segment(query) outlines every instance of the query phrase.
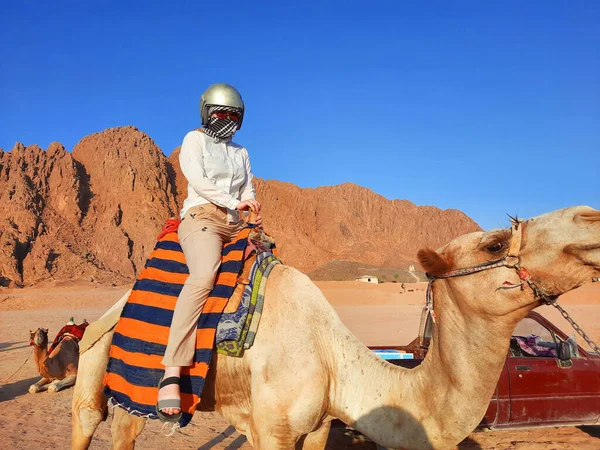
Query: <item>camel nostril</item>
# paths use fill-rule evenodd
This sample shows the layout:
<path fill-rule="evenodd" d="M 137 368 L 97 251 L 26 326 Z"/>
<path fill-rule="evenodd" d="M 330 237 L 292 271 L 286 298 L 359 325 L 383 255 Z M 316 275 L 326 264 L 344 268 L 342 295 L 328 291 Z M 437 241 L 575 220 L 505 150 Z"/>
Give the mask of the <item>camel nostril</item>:
<path fill-rule="evenodd" d="M 600 242 L 596 243 L 588 244 L 570 244 L 564 247 L 564 252 L 568 254 L 576 256 L 582 253 L 600 249 Z"/>
<path fill-rule="evenodd" d="M 600 224 L 600 210 L 594 210 L 590 211 L 580 212 L 575 215 L 574 220 L 576 223 L 581 221 L 586 222 L 599 222 Z"/>

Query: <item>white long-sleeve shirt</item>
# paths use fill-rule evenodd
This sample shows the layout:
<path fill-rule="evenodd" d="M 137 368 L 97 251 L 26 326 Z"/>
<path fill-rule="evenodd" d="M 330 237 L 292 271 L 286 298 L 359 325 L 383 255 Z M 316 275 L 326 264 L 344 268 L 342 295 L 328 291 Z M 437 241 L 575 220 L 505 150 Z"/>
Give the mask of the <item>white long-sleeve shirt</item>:
<path fill-rule="evenodd" d="M 195 130 L 188 133 L 184 138 L 179 157 L 181 169 L 188 182 L 188 195 L 183 204 L 181 215 L 182 219 L 191 207 L 203 204 L 210 203 L 227 208 L 229 221 L 239 221 L 239 213 L 235 208 L 242 201 L 255 198 L 255 190 L 252 182 L 253 178 L 248 153 L 245 148 L 231 141 L 217 143 L 215 139 L 202 132 Z"/>

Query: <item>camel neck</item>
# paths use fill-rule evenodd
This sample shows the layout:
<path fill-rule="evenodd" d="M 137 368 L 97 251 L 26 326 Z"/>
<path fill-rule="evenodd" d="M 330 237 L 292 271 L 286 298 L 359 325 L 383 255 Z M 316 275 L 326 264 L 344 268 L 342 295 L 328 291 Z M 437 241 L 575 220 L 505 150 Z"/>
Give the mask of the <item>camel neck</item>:
<path fill-rule="evenodd" d="M 50 375 L 47 370 L 45 362 L 47 361 L 48 357 L 48 352 L 47 343 L 43 346 L 34 345 L 34 359 L 40 371 L 40 375 L 46 378 L 50 378 Z"/>
<path fill-rule="evenodd" d="M 433 339 L 427 356 L 421 365 L 411 370 L 389 364 L 360 343 L 351 333 L 337 338 L 341 350 L 338 354 L 336 381 L 331 400 L 331 414 L 386 447 L 397 448 L 443 448 L 454 445 L 468 435 L 478 424 L 487 409 L 505 360 L 515 320 L 482 318 L 471 311 L 467 314 L 459 309 L 460 301 L 451 301 L 440 292 L 436 296 L 436 312 L 438 319 Z"/>

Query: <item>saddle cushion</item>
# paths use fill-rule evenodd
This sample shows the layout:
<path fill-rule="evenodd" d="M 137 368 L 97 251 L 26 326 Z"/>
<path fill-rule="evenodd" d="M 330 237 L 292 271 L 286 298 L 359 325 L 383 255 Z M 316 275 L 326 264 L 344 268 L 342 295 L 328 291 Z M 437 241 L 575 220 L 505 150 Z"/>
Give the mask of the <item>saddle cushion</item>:
<path fill-rule="evenodd" d="M 69 337 L 77 343 L 81 340 L 84 335 L 85 329 L 90 324 L 86 321 L 78 325 L 67 325 L 62 328 L 57 334 L 55 338 L 48 351 L 48 355 L 51 355 L 54 350 L 60 343 L 65 337 Z"/>
<path fill-rule="evenodd" d="M 253 264 L 249 278 L 249 284 L 245 286 L 239 307 L 233 314 L 223 314 L 219 323 L 217 330 L 216 344 L 217 352 L 225 355 L 239 357 L 243 355 L 243 351 L 252 346 L 261 318 L 268 276 L 274 266 L 281 263 L 275 255 L 269 252 L 263 252 L 258 254 Z"/>

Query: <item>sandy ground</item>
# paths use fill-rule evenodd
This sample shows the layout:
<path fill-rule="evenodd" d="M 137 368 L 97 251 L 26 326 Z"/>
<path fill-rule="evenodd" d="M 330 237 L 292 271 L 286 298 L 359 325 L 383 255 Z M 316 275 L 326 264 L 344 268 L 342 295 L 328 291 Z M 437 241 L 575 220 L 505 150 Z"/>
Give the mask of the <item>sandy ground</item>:
<path fill-rule="evenodd" d="M 9 291 L 0 289 L 0 448 L 21 449 L 64 449 L 70 446 L 70 430 L 72 389 L 53 394 L 28 394 L 28 387 L 39 379 L 31 354 L 28 330 L 40 327 L 49 328 L 51 337 L 73 315 L 78 322 L 85 318 L 93 322 L 130 287 L 104 287 L 86 284 Z M 317 282 L 348 327 L 367 345 L 405 345 L 417 335 L 419 319 L 425 295 L 425 284 L 406 284 L 407 292 L 401 292 L 400 284 L 390 283 L 377 285 L 355 282 Z M 472 449 L 596 450 L 600 448 L 600 427 L 551 427 L 553 428 L 486 432 L 476 431 L 457 448 Z M 197 413 L 191 424 L 171 438 L 165 436 L 158 421 L 150 421 L 137 442 L 137 449 L 250 449 L 249 444 L 216 413 Z M 560 300 L 577 321 L 596 341 L 600 340 L 600 284 L 585 285 Z M 346 430 L 335 430 L 330 433 L 327 449 L 375 449 L 373 444 Z M 98 428 L 91 449 L 110 449 L 110 418 Z M 555 308 L 543 307 L 538 310 L 570 335 L 571 329 Z"/>

